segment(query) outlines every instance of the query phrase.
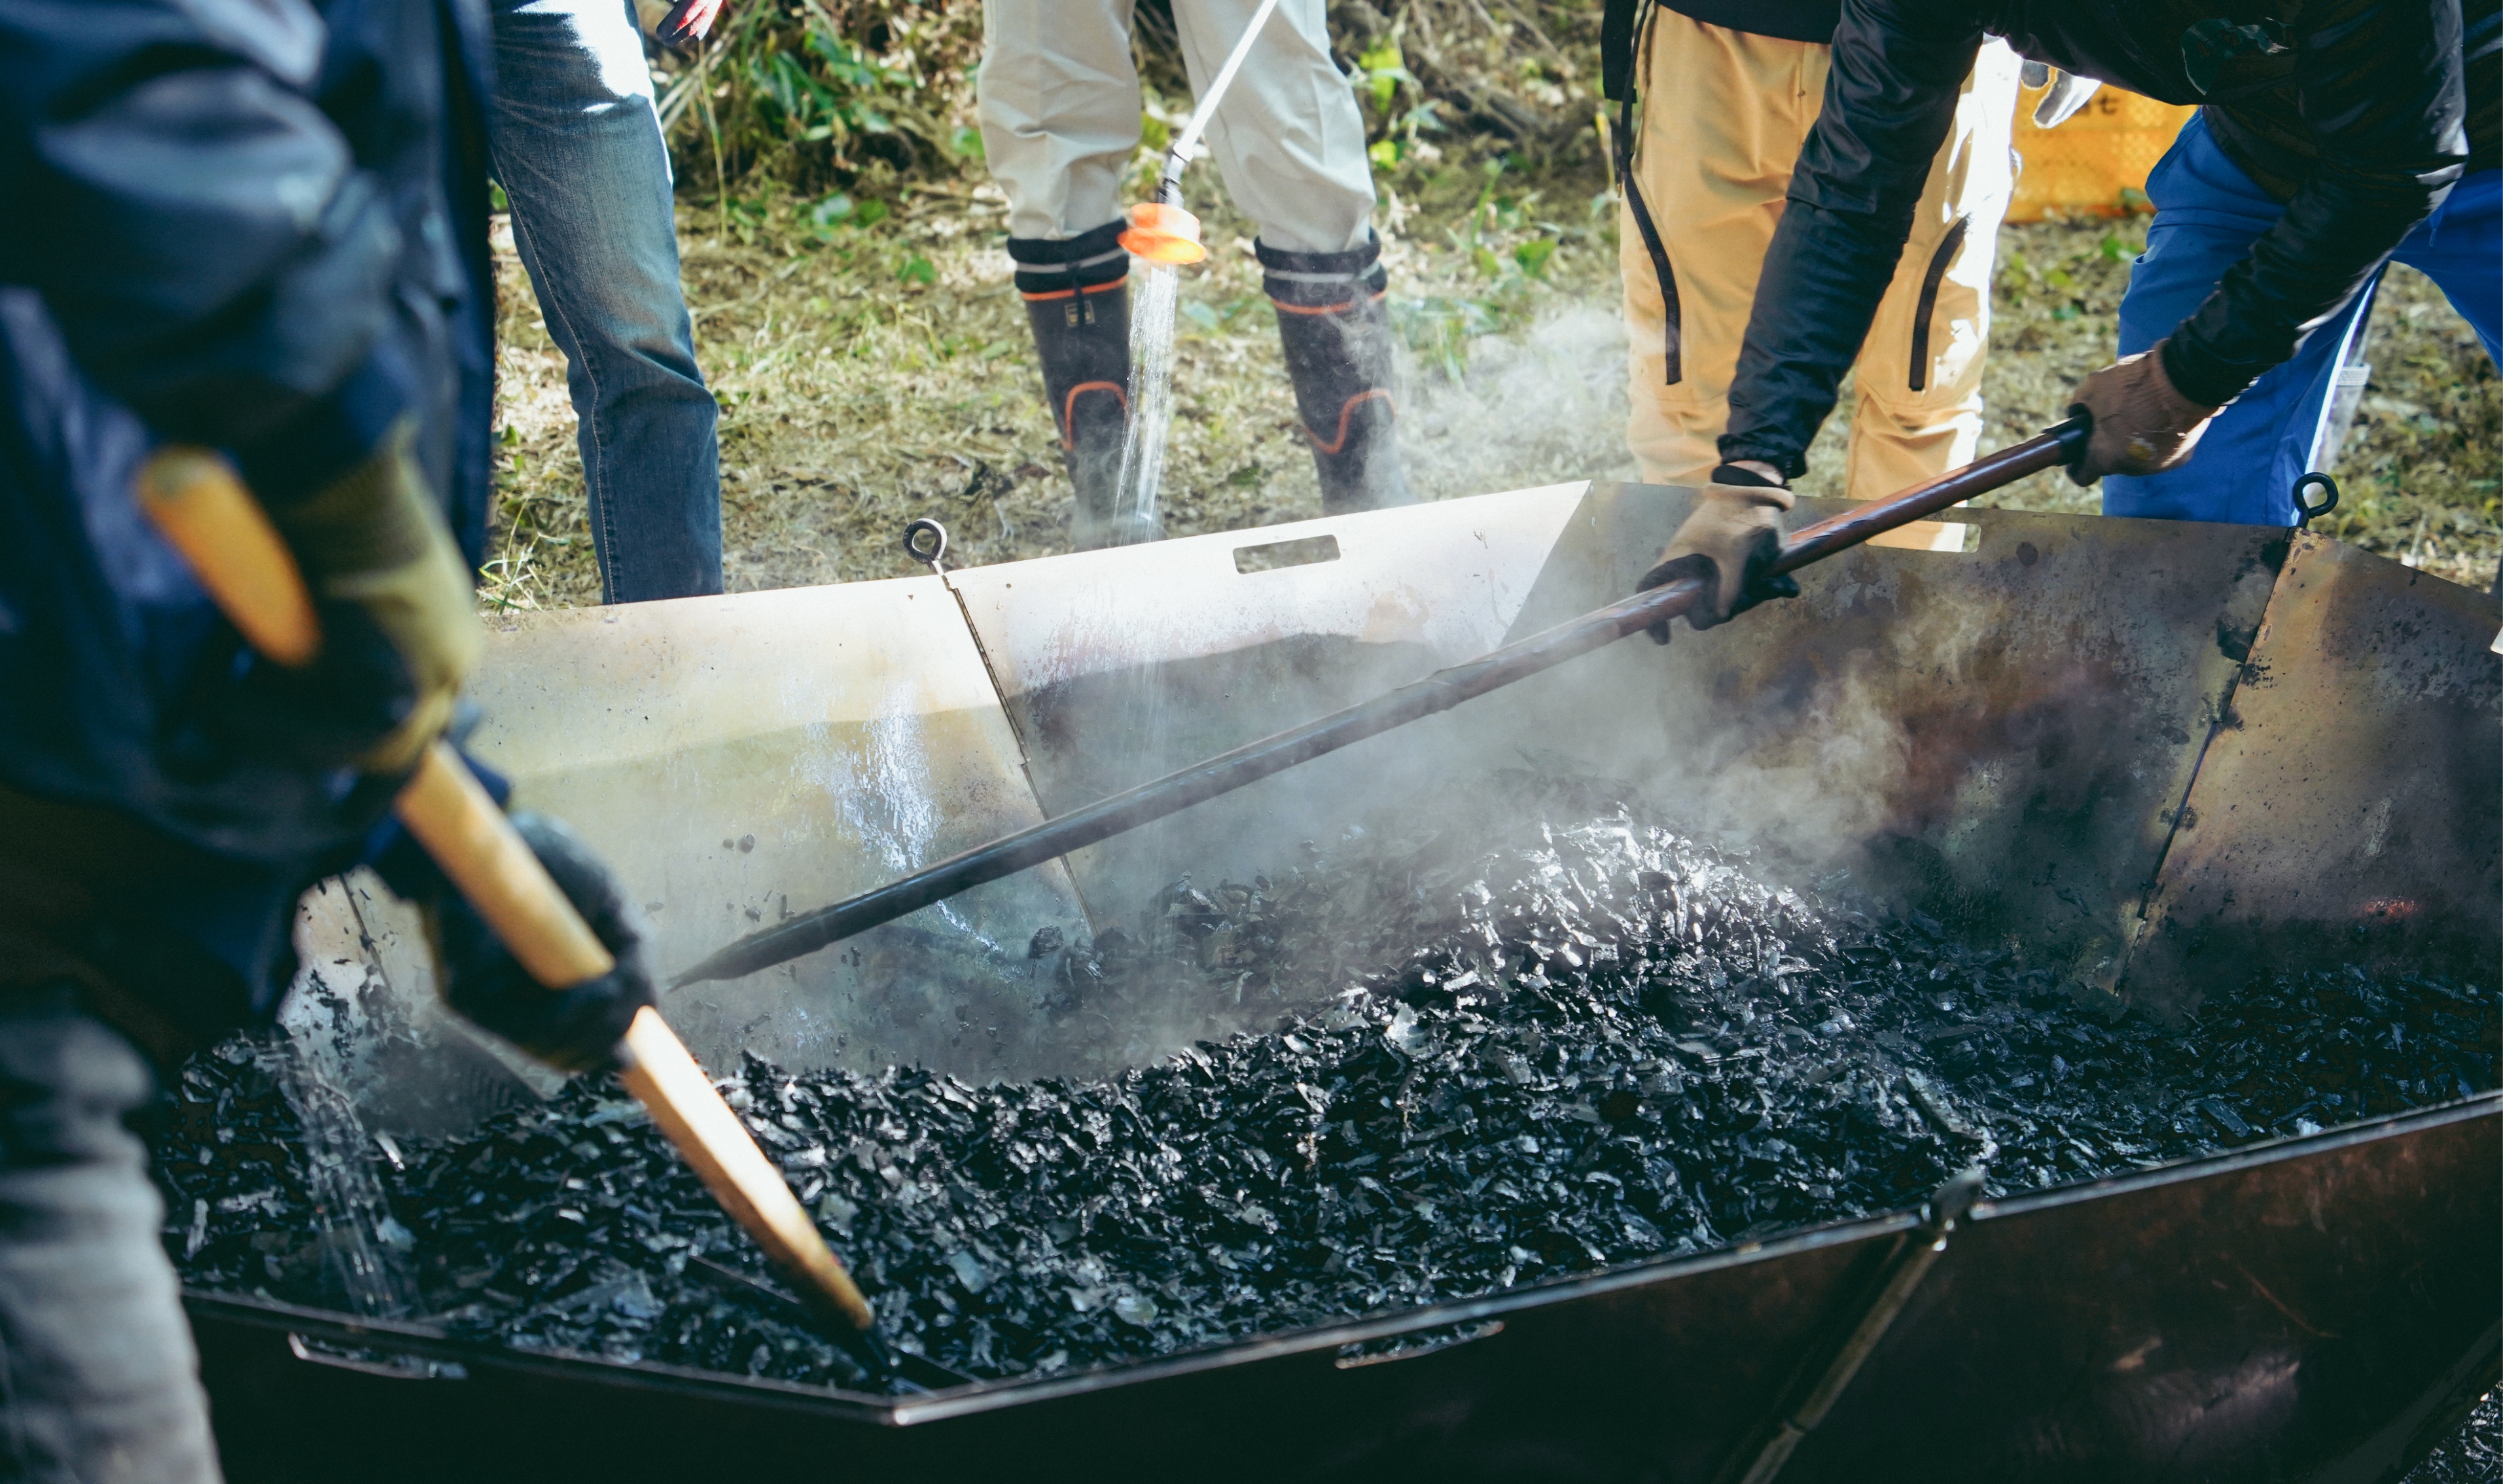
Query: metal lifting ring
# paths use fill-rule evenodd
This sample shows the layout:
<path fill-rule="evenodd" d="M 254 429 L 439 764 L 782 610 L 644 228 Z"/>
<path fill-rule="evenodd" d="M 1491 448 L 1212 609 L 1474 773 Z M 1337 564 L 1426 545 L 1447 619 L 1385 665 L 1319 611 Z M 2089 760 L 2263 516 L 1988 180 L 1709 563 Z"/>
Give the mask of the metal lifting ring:
<path fill-rule="evenodd" d="M 2325 472 L 2312 471 L 2299 476 L 2292 488 L 2291 495 L 2297 509 L 2297 529 L 2308 527 L 2310 521 L 2332 512 L 2340 502 L 2341 493 L 2335 479 Z M 2306 492 L 2316 487 L 2326 492 L 2326 500 L 2316 504 L 2307 502 Z"/>
<path fill-rule="evenodd" d="M 942 571 L 942 563 L 947 551 L 948 537 L 943 524 L 933 519 L 924 517 L 914 519 L 906 526 L 903 536 L 903 547 L 908 556 L 930 567 L 935 573 Z"/>

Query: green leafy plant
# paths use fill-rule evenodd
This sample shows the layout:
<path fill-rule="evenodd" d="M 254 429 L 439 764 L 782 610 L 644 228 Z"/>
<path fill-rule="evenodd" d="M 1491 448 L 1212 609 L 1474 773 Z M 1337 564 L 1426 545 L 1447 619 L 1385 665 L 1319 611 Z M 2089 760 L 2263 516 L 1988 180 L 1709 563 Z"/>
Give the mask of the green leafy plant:
<path fill-rule="evenodd" d="M 886 0 L 830 8 L 824 0 L 766 0 L 728 7 L 721 27 L 694 52 L 671 58 L 656 71 L 661 121 L 678 155 L 681 183 L 709 179 L 719 198 L 743 182 L 770 179 L 811 196 L 832 189 L 853 196 L 890 192 L 906 179 L 951 174 L 983 158 L 980 135 L 972 121 L 971 76 L 980 40 L 979 9 L 964 0 L 918 6 Z"/>

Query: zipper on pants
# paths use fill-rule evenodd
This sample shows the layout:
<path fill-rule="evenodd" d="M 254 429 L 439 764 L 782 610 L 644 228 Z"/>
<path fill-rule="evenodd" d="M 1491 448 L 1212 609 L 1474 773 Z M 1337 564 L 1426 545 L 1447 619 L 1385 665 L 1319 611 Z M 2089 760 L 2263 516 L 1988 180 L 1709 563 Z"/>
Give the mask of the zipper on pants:
<path fill-rule="evenodd" d="M 1908 388 L 1915 393 L 1925 390 L 1930 358 L 1930 333 L 1939 289 L 1948 266 L 1968 233 L 1970 215 L 1957 218 L 1935 251 L 1926 272 L 1918 298 L 1910 339 Z"/>

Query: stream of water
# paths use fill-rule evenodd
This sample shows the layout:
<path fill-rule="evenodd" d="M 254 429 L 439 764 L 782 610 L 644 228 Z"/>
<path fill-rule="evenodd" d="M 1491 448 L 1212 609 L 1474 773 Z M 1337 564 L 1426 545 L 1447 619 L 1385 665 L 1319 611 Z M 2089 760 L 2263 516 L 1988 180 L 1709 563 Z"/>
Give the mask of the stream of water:
<path fill-rule="evenodd" d="M 1158 499 L 1172 412 L 1171 390 L 1179 287 L 1179 272 L 1169 264 L 1147 262 L 1142 264 L 1140 286 L 1132 303 L 1130 417 L 1125 437 L 1115 512 L 1117 544 L 1156 540 L 1162 535 Z"/>
<path fill-rule="evenodd" d="M 355 1313 L 371 1317 L 396 1317 L 412 1312 L 417 1288 L 404 1258 L 414 1239 L 394 1217 L 373 1162 L 372 1144 L 351 1097 L 325 1072 L 314 1050 L 296 1036 L 283 1033 L 274 1067 L 280 1087 L 298 1119 L 323 1262 L 330 1282 Z"/>

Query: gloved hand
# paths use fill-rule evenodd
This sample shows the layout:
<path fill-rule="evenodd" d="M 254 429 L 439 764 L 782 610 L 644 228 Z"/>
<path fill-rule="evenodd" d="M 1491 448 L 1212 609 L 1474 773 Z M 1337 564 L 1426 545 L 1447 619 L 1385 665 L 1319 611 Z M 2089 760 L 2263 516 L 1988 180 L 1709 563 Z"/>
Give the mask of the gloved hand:
<path fill-rule="evenodd" d="M 1727 464 L 1715 468 L 1709 485 L 1654 566 L 1636 586 L 1642 592 L 1690 576 L 1705 582 L 1703 598 L 1686 613 L 1691 626 L 1698 631 L 1713 627 L 1767 599 L 1797 597 L 1799 586 L 1789 575 L 1768 576 L 1765 570 L 1778 557 L 1783 534 L 1781 517 L 1796 503 L 1793 494 L 1776 480 Z M 1669 624 L 1663 620 L 1647 631 L 1658 644 L 1669 642 Z"/>
<path fill-rule="evenodd" d="M 557 990 L 535 983 L 478 915 L 454 892 L 434 906 L 433 926 L 447 1003 L 463 1016 L 559 1071 L 579 1072 L 613 1066 L 616 1047 L 637 1011 L 655 1001 L 654 990 L 642 960 L 640 920 L 611 873 L 569 829 L 558 820 L 527 811 L 511 816 L 515 827 L 617 963 L 608 975 Z"/>
<path fill-rule="evenodd" d="M 2200 437 L 2219 408 L 2192 402 L 2176 390 L 2163 367 L 2161 340 L 2153 348 L 2088 375 L 2074 391 L 2071 411 L 2090 414 L 2093 426 L 2084 454 L 2068 467 L 2069 478 L 2078 486 L 2090 486 L 2107 474 L 2146 475 L 2177 467 L 2189 460 Z"/>
<path fill-rule="evenodd" d="M 403 424 L 363 463 L 307 499 L 270 505 L 268 513 L 303 570 L 322 629 L 322 647 L 313 663 L 297 671 L 258 661 L 240 683 L 228 711 L 231 728 L 246 741 L 324 768 L 350 767 L 375 775 L 402 773 L 449 723 L 463 683 L 483 652 L 474 587 L 431 492 L 409 451 L 409 430 Z"/>

